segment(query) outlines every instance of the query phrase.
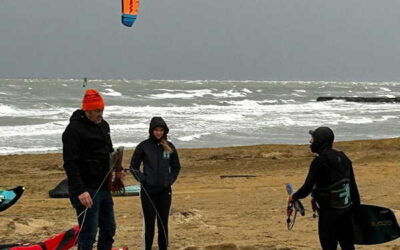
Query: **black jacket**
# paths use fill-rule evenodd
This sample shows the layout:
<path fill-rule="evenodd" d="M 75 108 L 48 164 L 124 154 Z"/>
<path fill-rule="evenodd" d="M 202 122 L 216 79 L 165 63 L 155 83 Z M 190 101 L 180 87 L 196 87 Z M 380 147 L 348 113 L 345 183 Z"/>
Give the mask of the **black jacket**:
<path fill-rule="evenodd" d="M 165 152 L 159 141 L 152 137 L 152 132 L 155 127 L 163 127 L 165 132 L 165 139 L 169 130 L 164 120 L 160 117 L 154 117 L 151 122 L 149 131 L 150 135 L 150 138 L 142 142 L 137 146 L 131 159 L 130 168 L 132 174 L 136 180 L 140 182 L 143 187 L 145 187 L 148 192 L 153 193 L 157 193 L 168 188 L 170 188 L 177 178 L 181 167 L 179 160 L 178 153 L 174 145 L 170 142 L 168 142 L 173 151 L 172 153 Z M 140 171 L 140 166 L 143 161 L 143 172 Z"/>
<path fill-rule="evenodd" d="M 90 189 L 95 189 L 99 188 L 102 182 L 106 177 L 109 171 L 110 154 L 113 150 L 113 146 L 111 141 L 109 124 L 104 119 L 100 124 L 96 124 L 90 121 L 85 115 L 84 111 L 80 110 L 76 110 L 71 116 L 69 125 L 66 128 L 62 136 L 63 146 L 63 152 L 64 168 L 67 174 L 69 182 L 69 192 L 70 196 L 77 196 Z M 107 180 L 101 188 L 102 190 L 107 189 Z"/>
<path fill-rule="evenodd" d="M 302 187 L 293 195 L 293 199 L 302 199 L 309 195 L 312 191 L 325 189 L 345 178 L 349 179 L 351 202 L 356 205 L 360 204 L 360 198 L 353 171 L 352 164 L 346 155 L 342 152 L 337 151 L 333 149 L 326 149 L 322 154 L 314 159 L 311 164 L 308 175 Z M 324 201 L 316 199 L 323 208 L 327 208 L 330 206 Z"/>
<path fill-rule="evenodd" d="M 314 141 L 311 147 L 311 151 L 318 153 L 318 156 L 312 161 L 309 172 L 304 184 L 298 191 L 293 194 L 293 200 L 302 199 L 308 196 L 312 191 L 315 195 L 314 197 L 321 207 L 321 209 L 330 208 L 329 202 L 325 199 L 322 199 L 323 195 L 318 195 L 336 183 L 340 182 L 342 180 L 346 180 L 350 189 L 350 196 L 352 204 L 359 205 L 360 203 L 360 198 L 353 171 L 352 163 L 348 157 L 342 152 L 332 149 L 332 146 L 334 138 L 334 133 L 328 128 L 322 127 L 312 132 L 311 130 Z"/>

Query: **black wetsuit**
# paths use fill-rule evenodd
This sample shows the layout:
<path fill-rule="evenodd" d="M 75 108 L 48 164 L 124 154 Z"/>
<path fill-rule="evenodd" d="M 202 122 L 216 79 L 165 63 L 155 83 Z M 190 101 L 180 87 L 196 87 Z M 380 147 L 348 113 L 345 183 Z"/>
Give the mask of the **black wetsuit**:
<path fill-rule="evenodd" d="M 145 245 L 144 250 L 151 250 L 154 236 L 155 222 L 157 217 L 158 235 L 158 245 L 160 250 L 164 250 L 168 248 L 168 220 L 171 203 L 172 195 L 171 187 L 177 178 L 181 167 L 180 166 L 178 154 L 174 145 L 170 142 L 168 142 L 173 152 L 171 153 L 165 152 L 159 140 L 152 137 L 152 131 L 157 127 L 163 127 L 166 136 L 168 132 L 168 128 L 162 117 L 154 117 L 151 122 L 149 131 L 150 138 L 140 143 L 136 148 L 131 160 L 130 168 L 131 172 L 135 179 L 141 183 L 141 193 L 140 193 L 144 219 L 145 226 L 144 241 Z M 143 161 L 143 172 L 138 169 Z"/>
<path fill-rule="evenodd" d="M 336 250 L 338 242 L 343 250 L 350 250 L 354 249 L 352 226 L 351 220 L 353 207 L 360 204 L 360 199 L 355 179 L 351 162 L 344 153 L 332 149 L 333 135 L 324 130 L 320 131 L 316 130 L 313 135 L 314 139 L 314 143 L 311 147 L 313 152 L 317 152 L 319 156 L 312 161 L 308 175 L 304 184 L 293 196 L 295 200 L 304 198 L 312 192 L 314 198 L 320 207 L 319 212 L 319 222 L 318 227 L 321 246 L 325 250 Z M 332 201 L 331 190 L 335 185 L 335 183 L 345 183 L 348 190 L 348 200 L 340 206 Z"/>

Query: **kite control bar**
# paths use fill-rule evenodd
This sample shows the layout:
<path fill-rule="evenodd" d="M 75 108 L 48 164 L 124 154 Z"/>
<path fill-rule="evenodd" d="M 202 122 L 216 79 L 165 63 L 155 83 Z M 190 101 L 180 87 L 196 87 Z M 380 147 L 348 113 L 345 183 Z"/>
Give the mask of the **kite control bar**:
<path fill-rule="evenodd" d="M 293 200 L 295 201 L 288 202 L 287 211 L 287 224 L 288 230 L 291 230 L 293 227 L 294 226 L 297 215 L 297 213 L 299 213 L 303 216 L 305 215 L 305 211 L 303 206 L 301 202 L 298 200 Z M 293 188 L 291 184 L 287 183 L 288 184 L 285 184 L 287 192 L 291 196 L 294 192 Z M 293 214 L 293 219 L 292 217 Z M 294 215 L 293 213 L 294 211 Z"/>

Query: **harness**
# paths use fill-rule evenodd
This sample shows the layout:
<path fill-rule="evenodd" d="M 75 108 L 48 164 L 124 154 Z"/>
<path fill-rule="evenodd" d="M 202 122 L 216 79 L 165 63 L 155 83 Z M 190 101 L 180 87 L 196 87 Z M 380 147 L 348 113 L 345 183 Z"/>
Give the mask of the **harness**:
<path fill-rule="evenodd" d="M 337 181 L 329 186 L 325 188 L 314 188 L 313 193 L 313 198 L 315 199 L 316 205 L 318 208 L 322 206 L 325 207 L 327 206 L 331 208 L 340 209 L 345 209 L 351 206 L 352 202 L 351 203 L 350 186 L 350 173 L 348 169 L 341 171 L 339 167 L 333 167 L 330 163 L 326 158 L 326 156 L 321 156 L 326 159 L 326 161 L 332 172 L 332 170 L 336 171 L 342 178 Z M 338 161 L 341 166 L 344 164 L 341 157 L 343 153 L 339 152 L 341 153 L 337 157 Z M 331 176 L 332 179 L 332 173 Z"/>

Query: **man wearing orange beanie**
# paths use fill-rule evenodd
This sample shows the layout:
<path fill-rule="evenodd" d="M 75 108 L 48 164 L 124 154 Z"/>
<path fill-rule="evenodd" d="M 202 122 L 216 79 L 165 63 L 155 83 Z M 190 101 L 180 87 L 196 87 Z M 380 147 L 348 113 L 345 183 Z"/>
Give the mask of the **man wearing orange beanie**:
<path fill-rule="evenodd" d="M 113 146 L 111 141 L 109 124 L 103 118 L 104 102 L 99 92 L 93 89 L 88 89 L 84 95 L 82 103 L 82 108 L 75 111 L 70 118 L 70 122 L 62 135 L 64 168 L 68 177 L 70 199 L 73 206 L 76 210 L 79 224 L 81 229 L 78 242 L 78 250 L 91 250 L 96 239 L 97 231 L 99 230 L 97 249 L 102 250 L 111 250 L 116 228 L 112 197 L 107 185 L 107 180 L 110 173 L 110 153 L 113 152 Z"/>

